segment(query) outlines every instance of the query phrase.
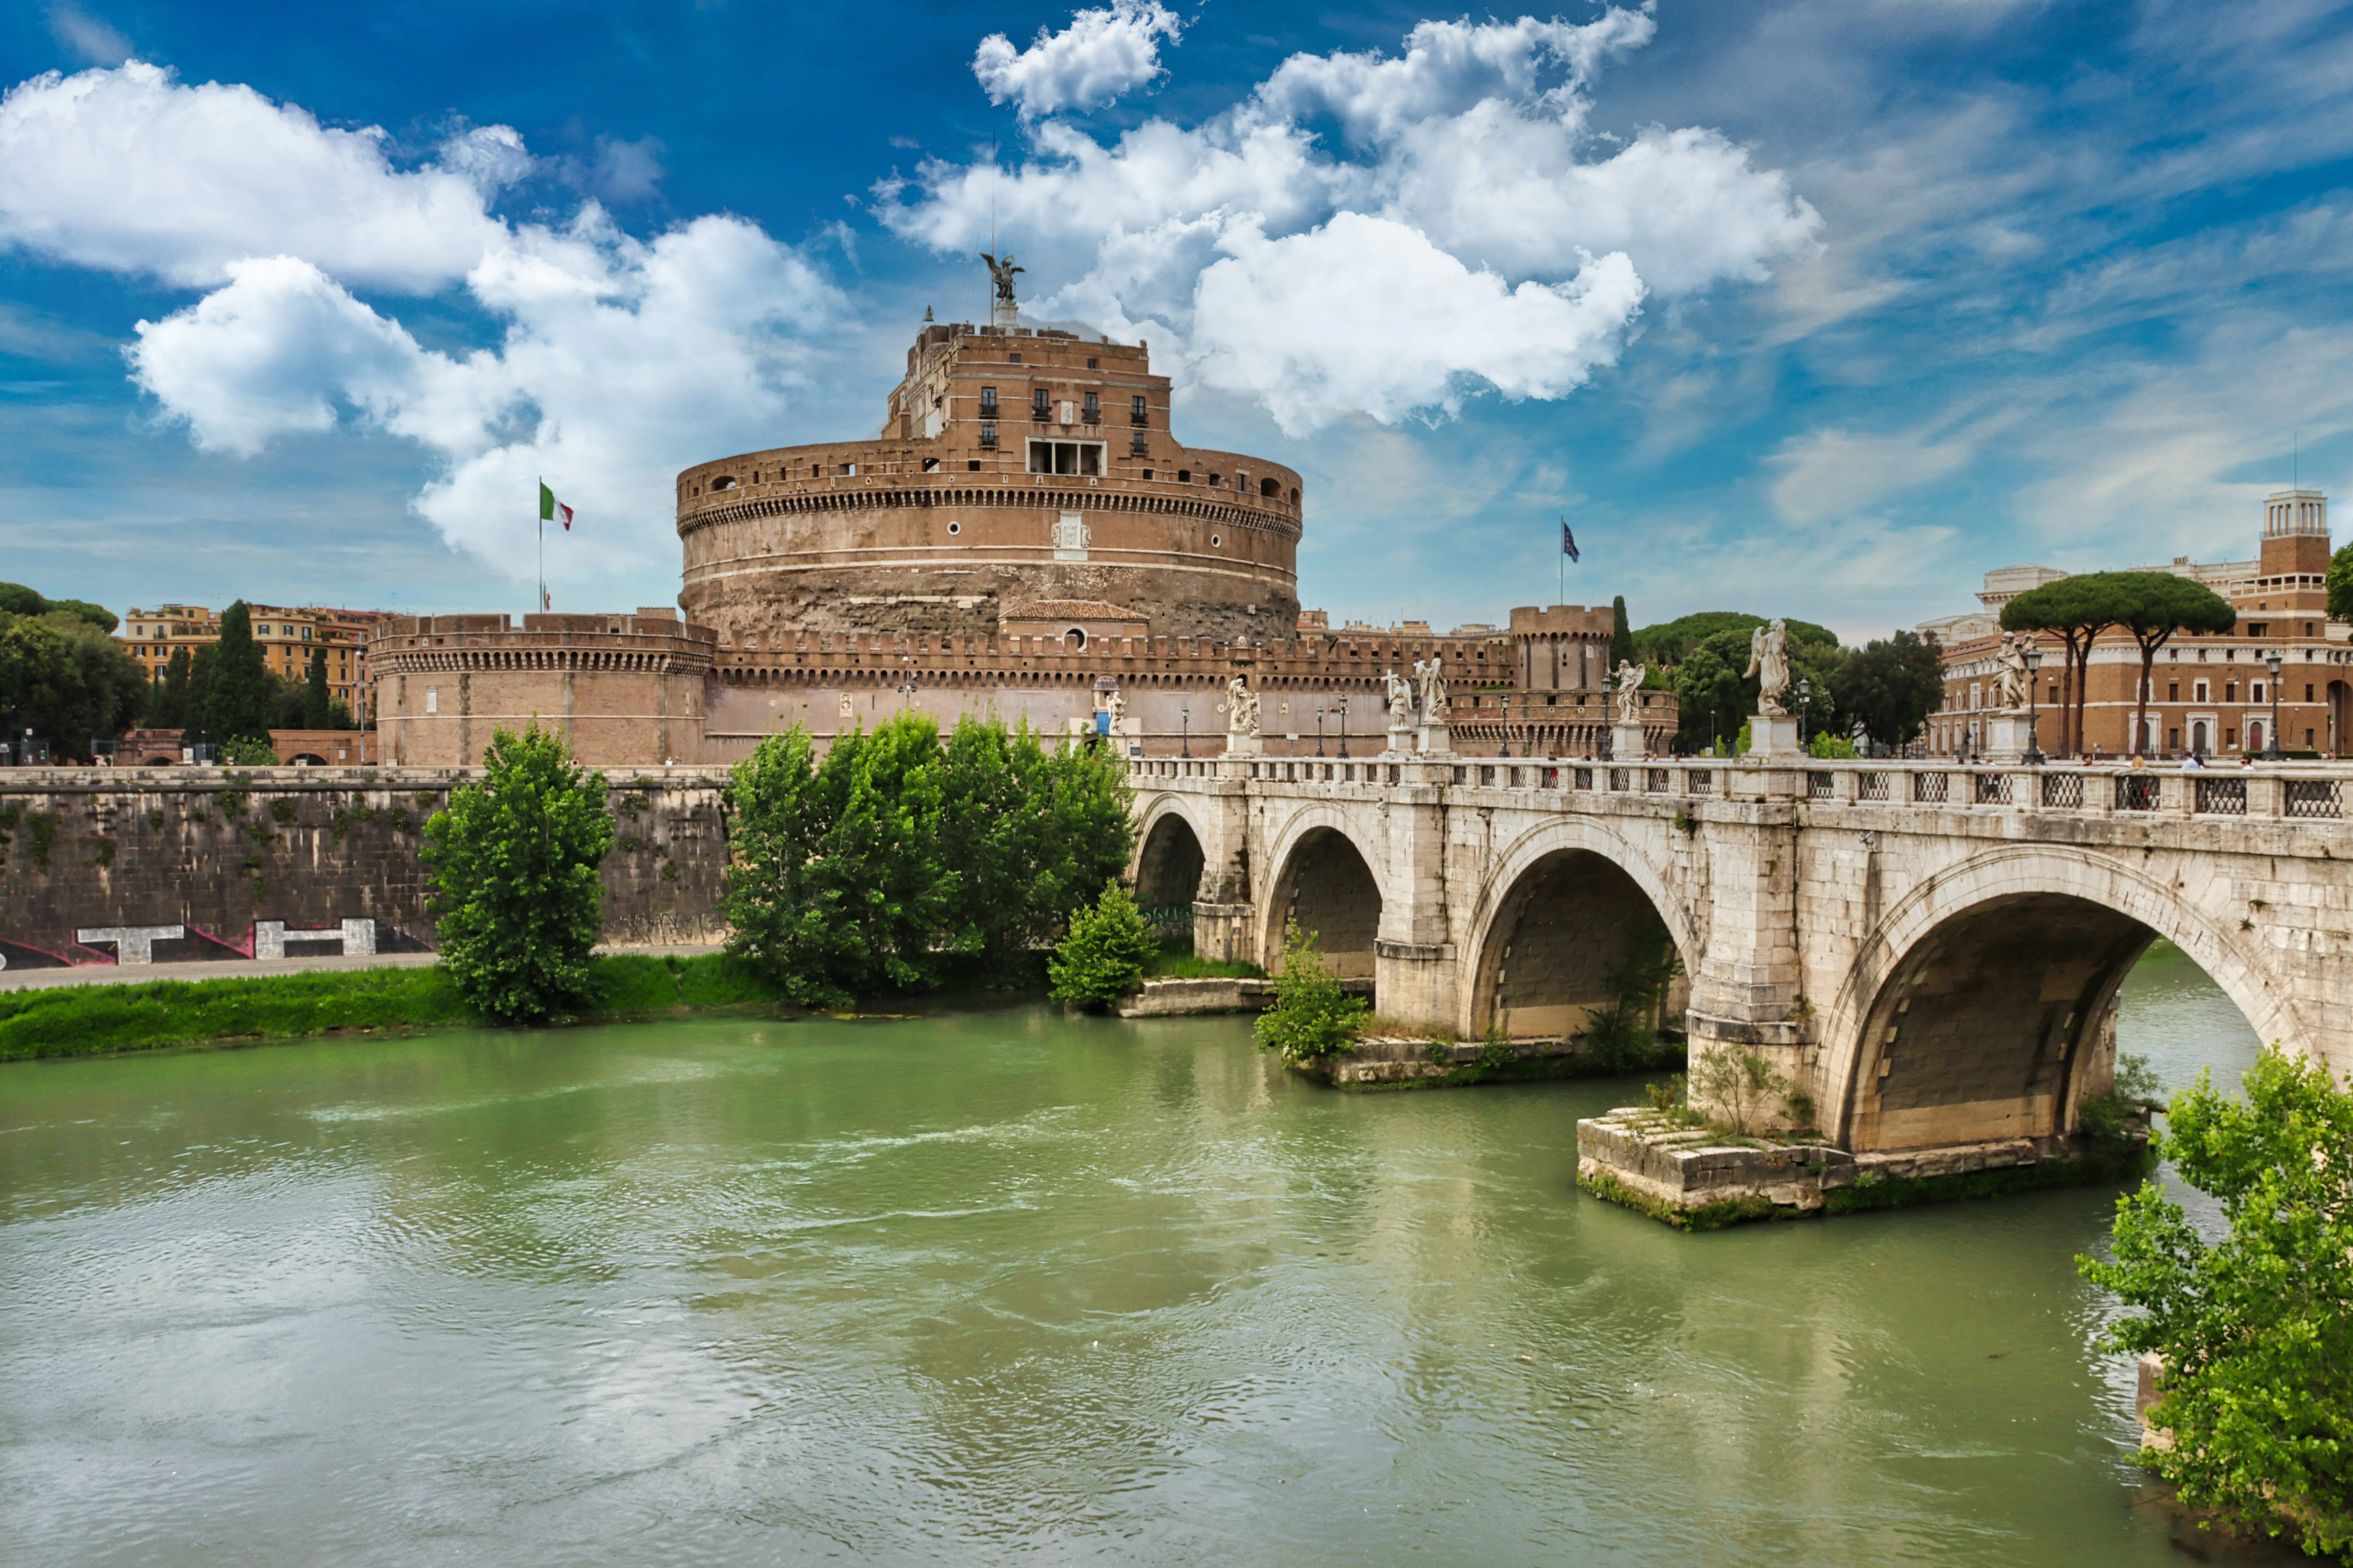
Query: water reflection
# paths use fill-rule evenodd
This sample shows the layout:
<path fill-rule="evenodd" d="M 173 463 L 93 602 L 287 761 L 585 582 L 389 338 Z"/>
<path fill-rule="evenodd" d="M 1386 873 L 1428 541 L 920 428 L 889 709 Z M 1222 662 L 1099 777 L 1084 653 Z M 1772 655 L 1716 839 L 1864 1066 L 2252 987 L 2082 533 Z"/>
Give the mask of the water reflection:
<path fill-rule="evenodd" d="M 2104 1305 L 2073 1278 L 2071 1257 L 2104 1235 L 2113 1193 L 2088 1191 L 1692 1238 L 1573 1194 L 1574 1119 L 1627 1098 L 1622 1083 L 1346 1098 L 1301 1084 L 1252 1050 L 1239 1019 L 1073 1023 L 1022 1007 L 894 1024 L 725 1022 L 268 1049 L 12 1069 L 0 1077 L 0 1552 L 9 1563 L 772 1561 L 1536 1562 L 2168 1562 L 2164 1521 L 2137 1505 L 2122 1378 L 2087 1349 Z M 2163 949 L 2128 984 L 2122 1038 L 2176 1079 L 2252 1058 L 2253 1037 L 2194 967 Z"/>

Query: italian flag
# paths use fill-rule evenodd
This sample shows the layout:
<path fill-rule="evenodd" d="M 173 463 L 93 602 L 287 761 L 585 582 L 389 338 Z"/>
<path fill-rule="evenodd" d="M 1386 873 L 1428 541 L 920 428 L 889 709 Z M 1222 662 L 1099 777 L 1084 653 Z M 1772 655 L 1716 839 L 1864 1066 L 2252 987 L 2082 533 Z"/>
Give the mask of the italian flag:
<path fill-rule="evenodd" d="M 560 521 L 565 531 L 570 531 L 574 516 L 573 508 L 557 500 L 551 489 L 542 481 L 539 488 L 539 516 L 542 521 Z"/>

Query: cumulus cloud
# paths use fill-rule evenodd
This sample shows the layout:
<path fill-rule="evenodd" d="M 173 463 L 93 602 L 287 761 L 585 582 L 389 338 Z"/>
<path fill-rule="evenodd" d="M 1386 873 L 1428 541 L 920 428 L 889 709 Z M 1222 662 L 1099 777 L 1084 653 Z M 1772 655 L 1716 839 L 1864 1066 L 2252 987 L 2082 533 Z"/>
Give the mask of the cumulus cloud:
<path fill-rule="evenodd" d="M 444 152 L 449 163 L 396 171 L 386 157 L 383 132 L 328 129 L 299 107 L 277 104 L 245 85 L 179 86 L 165 70 L 133 59 L 116 69 L 37 76 L 0 96 L 0 242 L 71 263 L 153 276 L 182 286 L 210 286 L 228 279 L 230 263 L 259 256 L 299 255 L 338 277 L 401 289 L 431 290 L 461 277 L 505 231 L 485 208 L 484 178 L 512 178 L 522 142 L 504 126 L 474 131 Z"/>
<path fill-rule="evenodd" d="M 1713 129 L 1652 127 L 1620 143 L 1590 130 L 1592 86 L 1605 62 L 1651 41 L 1657 26 L 1648 10 L 1610 9 L 1590 23 L 1423 21 L 1394 56 L 1369 51 L 1293 56 L 1232 108 L 1194 127 L 1153 118 L 1106 143 L 1061 119 L 1030 124 L 1028 159 L 1010 168 L 933 161 L 878 190 L 880 216 L 897 232 L 941 250 L 976 248 L 993 224 L 1049 288 L 1039 310 L 1153 338 L 1190 383 L 1255 396 L 1294 435 L 1355 412 L 1389 422 L 1419 409 L 1451 410 L 1482 385 L 1509 397 L 1560 397 L 1620 353 L 1642 300 L 1764 279 L 1776 259 L 1813 249 L 1820 219 L 1780 172 L 1756 167 L 1747 151 Z M 1055 254 L 1086 256 L 1082 268 L 1056 269 Z"/>
<path fill-rule="evenodd" d="M 567 543 L 566 573 L 670 579 L 675 572 L 673 473 L 715 451 L 771 440 L 804 362 L 807 329 L 840 318 L 839 297 L 802 255 L 739 218 L 709 216 L 646 241 L 628 236 L 592 200 L 568 226 L 512 225 L 491 210 L 499 191 L 543 169 L 508 126 L 459 128 L 418 169 L 396 168 L 380 130 L 339 131 L 242 86 L 185 86 L 135 60 L 115 69 L 36 78 L 0 97 L 0 241 L 59 259 L 208 290 L 185 308 L 139 324 L 128 354 L 133 380 L 205 449 L 249 458 L 280 438 L 353 425 L 419 443 L 439 470 L 413 504 L 448 540 L 519 579 L 531 574 L 531 499 L 543 474 L 578 503 L 588 523 Z M 382 295 L 459 289 L 500 334 L 496 346 L 456 353 L 425 346 L 380 302 Z M 659 143 L 598 142 L 598 179 L 617 191 L 643 194 L 659 175 Z"/>
<path fill-rule="evenodd" d="M 630 238 L 592 207 L 565 232 L 525 226 L 480 258 L 465 280 L 475 301 L 510 324 L 499 347 L 456 356 L 428 349 L 309 261 L 288 256 L 233 263 L 229 284 L 161 321 L 140 321 L 131 355 L 134 377 L 205 447 L 251 456 L 278 436 L 330 428 L 347 418 L 419 443 L 444 464 L 416 506 L 448 540 L 519 577 L 530 572 L 533 534 L 520 522 L 542 475 L 578 500 L 591 522 L 567 542 L 567 572 L 674 573 L 671 480 L 676 469 L 738 440 L 753 445 L 778 423 L 801 359 L 794 330 L 835 312 L 832 290 L 800 257 L 737 218 L 705 217 L 646 243 Z"/>
<path fill-rule="evenodd" d="M 1158 40 L 1178 41 L 1181 30 L 1177 17 L 1157 0 L 1115 0 L 1109 7 L 1078 11 L 1070 26 L 1056 34 L 1042 29 L 1029 48 L 1017 51 L 1005 34 L 990 35 L 977 47 L 972 70 L 994 104 L 1014 101 L 1022 119 L 1104 104 L 1160 74 Z"/>

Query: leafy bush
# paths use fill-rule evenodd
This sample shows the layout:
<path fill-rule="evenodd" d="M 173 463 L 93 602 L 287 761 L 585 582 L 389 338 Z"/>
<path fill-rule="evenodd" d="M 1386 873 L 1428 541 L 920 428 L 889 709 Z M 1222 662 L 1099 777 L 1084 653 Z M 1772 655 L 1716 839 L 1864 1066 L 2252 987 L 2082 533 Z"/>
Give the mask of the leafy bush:
<path fill-rule="evenodd" d="M 2094 1152 L 2108 1157 L 2129 1152 L 2140 1145 L 2147 1122 L 2146 1107 L 2162 1094 L 2163 1084 L 2145 1057 L 2126 1053 L 2118 1058 L 2114 1084 L 2107 1093 L 2085 1097 L 2079 1111 L 2079 1126 Z"/>
<path fill-rule="evenodd" d="M 520 735 L 501 729 L 485 752 L 485 782 L 452 792 L 448 805 L 427 819 L 422 857 L 428 868 L 443 963 L 468 1003 L 494 1022 L 534 1022 L 575 1012 L 594 999 L 589 954 L 602 927 L 598 868 L 616 838 L 603 774 L 575 764 L 565 738 L 533 725 Z"/>
<path fill-rule="evenodd" d="M 244 767 L 279 765 L 280 760 L 270 744 L 265 740 L 249 737 L 241 737 L 223 742 L 216 750 L 216 761 L 224 765 Z"/>
<path fill-rule="evenodd" d="M 1073 914 L 1068 933 L 1049 963 L 1051 996 L 1076 1006 L 1103 1007 L 1140 988 L 1148 963 L 1157 952 L 1158 942 L 1142 918 L 1126 889 L 1114 879 L 1106 883 L 1098 902 Z"/>
<path fill-rule="evenodd" d="M 1671 984 L 1683 970 L 1671 934 L 1662 924 L 1637 938 L 1621 962 L 1605 971 L 1604 983 L 1614 998 L 1609 1005 L 1588 1014 L 1583 1046 L 1588 1058 L 1609 1071 L 1621 1072 L 1651 1064 L 1658 1058 L 1658 1015 Z"/>
<path fill-rule="evenodd" d="M 1775 1103 L 1785 1104 L 1796 1090 L 1793 1082 L 1754 1049 L 1722 1047 L 1694 1057 L 1689 1074 L 1688 1097 L 1694 1106 L 1713 1111 L 1725 1126 L 1744 1137 L 1762 1131 Z"/>
<path fill-rule="evenodd" d="M 2337 1089 L 2326 1068 L 2273 1047 L 2245 1074 L 2242 1101 L 2217 1093 L 2208 1073 L 2172 1100 L 2168 1126 L 2153 1142 L 2182 1180 L 2216 1198 L 2230 1229 L 2222 1241 L 2209 1246 L 2155 1180 L 2119 1200 L 2109 1260 L 2078 1258 L 2081 1273 L 2147 1314 L 2118 1321 L 2105 1341 L 2111 1351 L 2159 1353 L 2167 1368 L 2148 1424 L 2171 1434 L 2170 1447 L 2141 1450 L 2139 1460 L 2178 1486 L 2183 1501 L 2257 1533 L 2290 1536 L 2313 1554 L 2353 1550 L 2353 1096 Z"/>
<path fill-rule="evenodd" d="M 1314 932 L 1303 931 L 1294 920 L 1287 924 L 1282 966 L 1273 979 L 1274 1005 L 1259 1016 L 1254 1028 L 1259 1044 L 1293 1062 L 1321 1059 L 1352 1051 L 1366 1004 L 1346 994 L 1322 959 Z"/>

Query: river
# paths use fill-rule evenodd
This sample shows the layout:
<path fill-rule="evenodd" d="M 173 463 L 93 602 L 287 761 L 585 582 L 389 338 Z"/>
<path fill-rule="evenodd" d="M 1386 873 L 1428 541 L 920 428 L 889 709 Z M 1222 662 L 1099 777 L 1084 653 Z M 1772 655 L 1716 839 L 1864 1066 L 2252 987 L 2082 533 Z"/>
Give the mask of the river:
<path fill-rule="evenodd" d="M 2106 1234 L 2112 1187 L 1687 1237 L 1574 1193 L 1576 1118 L 1628 1100 L 1637 1080 L 1347 1096 L 1301 1083 L 1252 1048 L 1243 1019 L 1077 1021 L 1027 1005 L 936 1009 L 915 1020 L 705 1020 L 525 1034 L 480 1032 L 0 1068 L 0 1560 L 11 1564 L 744 1563 L 2177 1563 L 2176 1527 L 2131 1468 L 2130 1368 L 2089 1348 L 2109 1307 L 2072 1266 Z M 2177 1082 L 2211 1062 L 2232 1082 L 2256 1046 L 2236 1011 L 2179 955 L 2160 949 L 2131 980 L 2122 1031 Z"/>

